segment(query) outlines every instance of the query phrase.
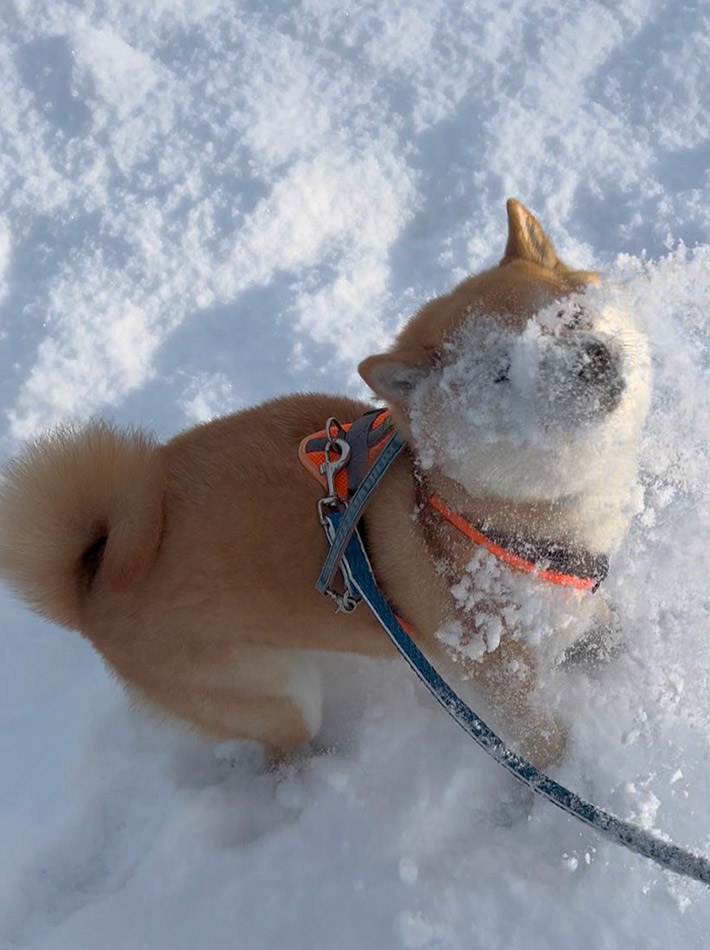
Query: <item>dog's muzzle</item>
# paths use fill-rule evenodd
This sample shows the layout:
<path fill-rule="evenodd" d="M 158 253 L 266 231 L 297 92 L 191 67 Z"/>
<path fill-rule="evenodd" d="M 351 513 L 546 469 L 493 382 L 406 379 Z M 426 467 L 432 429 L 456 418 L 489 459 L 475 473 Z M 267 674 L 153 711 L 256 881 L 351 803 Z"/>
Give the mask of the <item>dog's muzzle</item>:
<path fill-rule="evenodd" d="M 544 423 L 548 425 L 577 426 L 601 421 L 619 406 L 626 384 L 623 372 L 623 352 L 612 338 L 590 333 L 559 337 L 546 343 L 541 351 L 539 367 L 539 397 Z"/>

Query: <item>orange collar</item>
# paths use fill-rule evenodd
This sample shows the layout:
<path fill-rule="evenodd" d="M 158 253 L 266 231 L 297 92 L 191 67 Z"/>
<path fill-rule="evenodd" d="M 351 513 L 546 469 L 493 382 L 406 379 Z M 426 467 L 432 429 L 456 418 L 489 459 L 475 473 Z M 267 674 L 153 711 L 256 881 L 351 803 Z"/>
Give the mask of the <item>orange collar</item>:
<path fill-rule="evenodd" d="M 427 505 L 466 537 L 514 570 L 530 574 L 549 583 L 594 593 L 607 575 L 608 561 L 606 556 L 571 549 L 547 540 L 529 540 L 518 538 L 494 539 L 447 506 L 434 491 L 426 500 Z M 350 498 L 394 432 L 389 409 L 376 409 L 365 413 L 352 423 L 342 423 L 342 434 L 350 446 L 351 452 L 348 464 L 336 474 L 335 488 L 339 497 L 345 502 Z M 298 456 L 306 470 L 325 487 L 326 483 L 320 468 L 325 459 L 326 431 L 322 430 L 303 439 L 299 447 Z M 330 437 L 339 434 L 331 431 Z"/>
<path fill-rule="evenodd" d="M 603 581 L 608 571 L 608 559 L 604 556 L 594 556 L 586 552 L 574 552 L 560 546 L 545 542 L 541 545 L 537 543 L 511 540 L 508 547 L 493 540 L 446 505 L 435 491 L 428 499 L 427 504 L 442 516 L 460 532 L 478 545 L 483 547 L 496 558 L 515 570 L 535 575 L 540 579 L 556 585 L 570 587 L 580 590 L 595 592 Z M 527 552 L 533 553 L 536 547 L 537 559 L 526 557 Z M 512 551 L 513 545 L 518 546 L 526 553 Z"/>

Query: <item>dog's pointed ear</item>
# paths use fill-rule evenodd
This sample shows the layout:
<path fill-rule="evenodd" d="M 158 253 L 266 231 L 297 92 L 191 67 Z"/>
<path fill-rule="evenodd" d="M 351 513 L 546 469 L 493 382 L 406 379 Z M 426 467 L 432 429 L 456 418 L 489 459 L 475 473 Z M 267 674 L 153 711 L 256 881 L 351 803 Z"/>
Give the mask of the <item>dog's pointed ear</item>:
<path fill-rule="evenodd" d="M 516 199 L 510 198 L 507 202 L 508 228 L 508 238 L 504 256 L 500 262 L 501 266 L 516 260 L 526 260 L 537 264 L 549 270 L 553 270 L 560 265 L 553 246 L 542 227 L 533 214 L 529 211 Z"/>
<path fill-rule="evenodd" d="M 386 401 L 403 407 L 408 404 L 412 392 L 417 384 L 429 374 L 433 363 L 432 356 L 423 350 L 400 350 L 368 357 L 359 364 L 358 371 L 361 377 L 375 393 Z"/>

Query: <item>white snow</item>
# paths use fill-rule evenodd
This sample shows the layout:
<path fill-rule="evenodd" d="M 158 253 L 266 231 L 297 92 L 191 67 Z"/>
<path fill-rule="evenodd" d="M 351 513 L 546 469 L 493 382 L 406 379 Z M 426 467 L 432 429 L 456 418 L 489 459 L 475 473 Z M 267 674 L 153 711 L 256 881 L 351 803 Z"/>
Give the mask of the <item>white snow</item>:
<path fill-rule="evenodd" d="M 708 594 L 710 515 L 710 177 L 710 28 L 703 4 L 632 0 L 620 6 L 591 0 L 385 0 L 355 5 L 315 0 L 289 5 L 270 0 L 5 0 L 0 10 L 0 446 L 5 457 L 21 439 L 57 420 L 103 413 L 118 421 L 152 426 L 162 437 L 209 416 L 300 388 L 362 391 L 353 372 L 359 357 L 383 348 L 401 322 L 429 297 L 500 256 L 505 238 L 504 199 L 515 194 L 540 215 L 564 260 L 616 271 L 651 335 L 654 393 L 642 459 L 643 508 L 613 565 L 606 587 L 619 609 L 628 650 L 607 668 L 561 676 L 554 700 L 570 731 L 570 752 L 555 776 L 601 805 L 710 853 L 710 598 Z M 53 950 L 337 948 L 429 948 L 493 950 L 705 948 L 710 930 L 710 893 L 606 842 L 543 802 L 533 803 L 442 714 L 402 664 L 330 658 L 321 754 L 274 774 L 262 773 L 260 749 L 246 743 L 212 745 L 136 712 L 84 640 L 34 619 L 2 590 L 0 607 L 0 946 Z"/>

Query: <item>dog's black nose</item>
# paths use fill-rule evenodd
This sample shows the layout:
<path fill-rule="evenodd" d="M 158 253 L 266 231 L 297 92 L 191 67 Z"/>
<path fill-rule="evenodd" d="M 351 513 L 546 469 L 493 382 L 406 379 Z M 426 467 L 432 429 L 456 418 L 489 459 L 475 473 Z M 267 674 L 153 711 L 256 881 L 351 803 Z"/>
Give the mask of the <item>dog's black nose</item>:
<path fill-rule="evenodd" d="M 583 344 L 580 356 L 581 367 L 579 371 L 579 376 L 586 381 L 591 383 L 598 382 L 609 373 L 612 365 L 612 356 L 608 348 L 603 342 L 596 341 L 588 341 Z"/>
<path fill-rule="evenodd" d="M 578 359 L 578 376 L 586 383 L 594 387 L 597 392 L 601 409 L 606 412 L 612 412 L 619 404 L 625 385 L 621 370 L 621 360 L 620 355 L 613 351 L 611 347 L 601 340 L 594 339 L 585 341 L 581 346 Z"/>

